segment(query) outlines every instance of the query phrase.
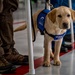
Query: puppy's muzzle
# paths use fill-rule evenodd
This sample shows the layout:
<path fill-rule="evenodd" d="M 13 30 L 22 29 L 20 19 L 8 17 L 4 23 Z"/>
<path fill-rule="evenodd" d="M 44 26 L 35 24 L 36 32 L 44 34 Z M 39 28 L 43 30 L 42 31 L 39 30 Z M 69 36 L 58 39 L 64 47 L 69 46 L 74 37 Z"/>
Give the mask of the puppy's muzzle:
<path fill-rule="evenodd" d="M 63 22 L 65 23 L 63 23 L 63 28 L 66 29 L 68 29 L 68 23 Z"/>

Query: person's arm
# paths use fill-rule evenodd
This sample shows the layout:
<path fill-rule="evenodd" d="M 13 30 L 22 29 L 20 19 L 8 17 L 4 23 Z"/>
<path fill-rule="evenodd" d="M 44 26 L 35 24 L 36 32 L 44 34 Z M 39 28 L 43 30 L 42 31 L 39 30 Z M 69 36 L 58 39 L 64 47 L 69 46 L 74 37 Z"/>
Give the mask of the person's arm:
<path fill-rule="evenodd" d="M 0 14 L 2 12 L 3 8 L 3 0 L 0 0 Z"/>
<path fill-rule="evenodd" d="M 19 0 L 10 0 L 8 1 L 11 7 L 10 11 L 11 10 L 13 12 L 17 10 L 19 2 Z"/>

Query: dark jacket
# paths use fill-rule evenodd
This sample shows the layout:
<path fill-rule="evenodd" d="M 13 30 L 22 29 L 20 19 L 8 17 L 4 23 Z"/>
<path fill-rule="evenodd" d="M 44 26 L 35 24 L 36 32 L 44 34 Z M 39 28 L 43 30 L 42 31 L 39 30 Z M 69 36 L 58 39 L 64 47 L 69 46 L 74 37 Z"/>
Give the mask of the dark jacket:
<path fill-rule="evenodd" d="M 55 7 L 64 6 L 68 6 L 69 8 L 69 0 L 50 0 L 51 1 L 51 5 L 52 3 L 55 9 Z M 72 7 L 75 11 L 75 0 L 71 0 L 72 2 Z"/>

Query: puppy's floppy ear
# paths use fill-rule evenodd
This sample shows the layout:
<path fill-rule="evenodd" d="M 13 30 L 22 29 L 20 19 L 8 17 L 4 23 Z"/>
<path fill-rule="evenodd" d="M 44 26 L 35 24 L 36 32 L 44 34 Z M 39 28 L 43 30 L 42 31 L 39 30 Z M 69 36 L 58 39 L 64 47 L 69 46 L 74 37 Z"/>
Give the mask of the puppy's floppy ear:
<path fill-rule="evenodd" d="M 75 11 L 71 9 L 70 8 L 72 20 L 75 21 Z"/>
<path fill-rule="evenodd" d="M 48 13 L 48 16 L 50 20 L 54 23 L 56 20 L 56 14 L 57 8 L 54 9 L 49 12 L 51 13 Z"/>

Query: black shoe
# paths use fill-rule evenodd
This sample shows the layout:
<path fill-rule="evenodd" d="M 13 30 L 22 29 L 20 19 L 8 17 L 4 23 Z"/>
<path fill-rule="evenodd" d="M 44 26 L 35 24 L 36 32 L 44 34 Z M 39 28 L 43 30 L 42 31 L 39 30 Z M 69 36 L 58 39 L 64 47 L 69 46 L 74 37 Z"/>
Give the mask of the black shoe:
<path fill-rule="evenodd" d="M 14 66 L 10 63 L 2 56 L 0 56 L 0 73 L 10 73 L 10 72 L 15 70 L 16 69 L 15 66 Z"/>
<path fill-rule="evenodd" d="M 4 69 L 1 70 L 0 68 L 0 74 L 6 74 L 15 73 L 16 67 L 15 66 L 11 66 L 11 67 Z"/>
<path fill-rule="evenodd" d="M 62 46 L 69 49 L 70 51 L 72 49 L 72 45 L 63 44 Z"/>
<path fill-rule="evenodd" d="M 61 46 L 61 48 L 60 52 L 68 52 L 68 48 Z"/>

